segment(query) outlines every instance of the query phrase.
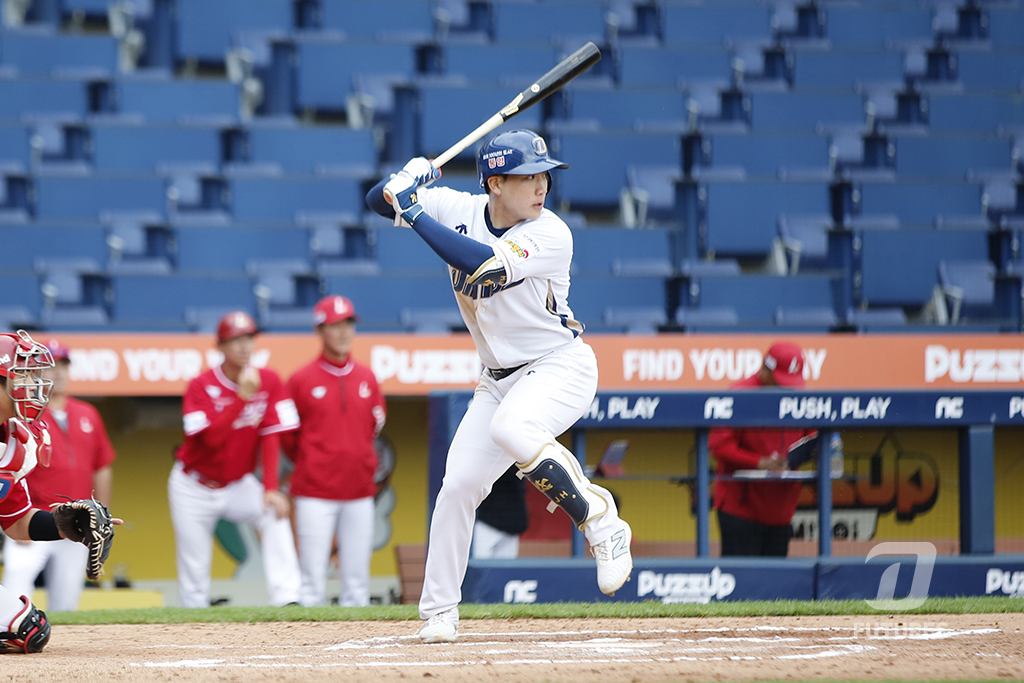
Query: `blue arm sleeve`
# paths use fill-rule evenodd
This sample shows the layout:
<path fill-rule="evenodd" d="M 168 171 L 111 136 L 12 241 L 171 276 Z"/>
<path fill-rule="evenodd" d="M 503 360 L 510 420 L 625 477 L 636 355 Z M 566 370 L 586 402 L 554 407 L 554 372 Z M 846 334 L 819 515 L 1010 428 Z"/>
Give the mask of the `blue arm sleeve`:
<path fill-rule="evenodd" d="M 493 249 L 487 245 L 451 230 L 425 213 L 417 219 L 413 228 L 428 245 L 447 263 L 458 270 L 473 275 L 486 262 L 494 257 Z M 383 197 L 383 189 L 388 179 L 384 178 L 367 193 L 365 200 L 368 207 L 376 213 L 387 218 L 394 218 L 395 213 L 391 206 Z"/>

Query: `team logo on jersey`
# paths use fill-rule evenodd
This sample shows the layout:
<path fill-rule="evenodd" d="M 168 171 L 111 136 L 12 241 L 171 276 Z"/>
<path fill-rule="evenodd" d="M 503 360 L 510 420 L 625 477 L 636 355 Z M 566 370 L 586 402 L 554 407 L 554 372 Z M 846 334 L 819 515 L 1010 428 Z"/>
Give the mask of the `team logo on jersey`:
<path fill-rule="evenodd" d="M 94 428 L 90 421 L 87 417 L 82 417 L 80 421 L 80 428 L 83 433 L 89 433 L 93 432 Z"/>
<path fill-rule="evenodd" d="M 359 386 L 358 393 L 361 398 L 368 398 L 372 395 L 367 381 L 362 381 Z"/>
<path fill-rule="evenodd" d="M 458 233 L 465 235 L 468 233 L 468 229 L 466 224 L 462 223 L 458 225 L 457 225 L 455 229 Z"/>
<path fill-rule="evenodd" d="M 529 252 L 513 242 L 509 240 L 505 240 L 505 244 L 507 244 L 512 251 L 521 259 L 525 259 L 529 256 Z"/>
<path fill-rule="evenodd" d="M 311 394 L 314 398 L 319 399 L 323 398 L 326 394 L 327 390 L 325 386 L 318 386 L 311 389 Z"/>
<path fill-rule="evenodd" d="M 221 388 L 216 386 L 208 385 L 204 388 L 210 397 L 215 399 L 221 396 Z"/>

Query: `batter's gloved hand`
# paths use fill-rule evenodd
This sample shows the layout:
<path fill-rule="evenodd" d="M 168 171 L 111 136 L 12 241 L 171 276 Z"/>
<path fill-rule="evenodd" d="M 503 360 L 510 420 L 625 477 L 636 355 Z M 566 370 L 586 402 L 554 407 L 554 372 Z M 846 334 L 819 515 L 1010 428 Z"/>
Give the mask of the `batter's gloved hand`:
<path fill-rule="evenodd" d="M 94 499 L 82 499 L 63 503 L 56 503 L 51 506 L 51 511 L 58 529 L 65 538 L 86 545 L 89 550 L 87 569 L 87 577 L 91 580 L 97 580 L 103 573 L 103 565 L 109 555 L 114 533 L 114 520 L 105 505 Z"/>
<path fill-rule="evenodd" d="M 432 162 L 423 157 L 417 157 L 412 159 L 403 167 L 402 172 L 408 173 L 414 180 L 418 187 L 427 187 L 441 177 L 441 170 L 434 167 Z"/>
<path fill-rule="evenodd" d="M 424 210 L 418 202 L 417 191 L 419 187 L 414 177 L 403 169 L 385 184 L 383 192 L 395 211 L 397 217 L 403 219 L 411 227 Z"/>

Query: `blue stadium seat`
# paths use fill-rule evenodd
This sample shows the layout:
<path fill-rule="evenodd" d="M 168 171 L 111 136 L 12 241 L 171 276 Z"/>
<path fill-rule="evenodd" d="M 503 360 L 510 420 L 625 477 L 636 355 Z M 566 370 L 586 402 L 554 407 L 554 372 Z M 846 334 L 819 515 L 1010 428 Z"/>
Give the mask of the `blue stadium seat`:
<path fill-rule="evenodd" d="M 664 39 L 666 45 L 719 45 L 744 41 L 768 41 L 773 37 L 769 9 L 752 3 L 723 6 L 713 2 L 694 4 L 667 4 L 663 5 Z"/>
<path fill-rule="evenodd" d="M 864 231 L 861 235 L 861 300 L 871 307 L 900 306 L 920 306 L 930 298 L 936 281 L 936 271 L 939 261 L 945 259 L 986 259 L 988 254 L 987 235 L 984 231 L 920 230 L 901 230 L 891 231 Z"/>
<path fill-rule="evenodd" d="M 862 81 L 902 81 L 903 77 L 904 60 L 902 52 L 864 49 L 860 50 L 798 50 L 794 50 L 794 83 L 796 88 L 852 88 Z"/>
<path fill-rule="evenodd" d="M 688 332 L 709 332 L 732 331 L 740 324 L 739 316 L 734 307 L 728 306 L 708 306 L 697 308 L 681 307 L 676 310 L 675 316 L 676 323 Z"/>
<path fill-rule="evenodd" d="M 845 316 L 845 323 L 859 332 L 902 331 L 909 322 L 903 308 L 894 308 L 858 309 L 849 309 Z"/>
<path fill-rule="evenodd" d="M 987 52 L 962 50 L 957 53 L 957 70 L 959 81 L 968 89 L 998 89 L 1019 91 L 1024 81 L 1024 53 L 1008 51 Z"/>
<path fill-rule="evenodd" d="M 218 306 L 187 306 L 184 310 L 185 327 L 188 331 L 201 333 L 212 334 L 216 332 L 219 323 L 223 316 L 240 308 L 237 304 Z"/>
<path fill-rule="evenodd" d="M 30 310 L 28 306 L 21 305 L 17 306 L 0 306 L 0 331 L 14 331 L 18 329 L 28 328 L 32 328 L 36 326 L 37 322 L 35 314 Z M 4 292 L 13 292 L 14 288 L 7 288 L 8 285 L 13 285 L 11 278 L 0 276 L 0 287 L 5 287 Z"/>
<path fill-rule="evenodd" d="M 106 262 L 108 250 L 103 227 L 97 224 L 83 224 L 69 222 L 65 224 L 55 223 L 34 224 L 30 227 L 3 228 L 5 248 L 0 251 L 0 269 L 7 273 L 21 269 L 30 268 L 33 261 L 38 258 L 70 258 L 74 257 L 90 259 L 101 264 Z M 2 303 L 18 303 L 12 299 Z"/>
<path fill-rule="evenodd" d="M 313 328 L 313 307 L 300 306 L 280 309 L 263 309 L 259 311 L 259 321 L 260 329 L 269 332 L 289 332 L 294 333 L 307 332 Z"/>
<path fill-rule="evenodd" d="M 296 221 L 304 214 L 323 213 L 350 214 L 353 218 L 362 212 L 364 205 L 364 194 L 359 180 L 345 177 L 319 177 L 285 176 L 280 178 L 240 177 L 231 180 L 231 211 L 235 221 Z"/>
<path fill-rule="evenodd" d="M 631 229 L 619 227 L 593 227 L 573 231 L 573 248 L 572 277 L 583 276 L 611 276 L 617 259 L 620 263 L 620 274 L 622 262 L 626 260 L 634 262 L 641 261 L 647 262 L 669 258 L 671 231 L 663 229 Z M 661 272 L 661 276 L 671 275 Z M 671 264 L 667 265 L 671 272 Z"/>
<path fill-rule="evenodd" d="M 62 306 L 87 306 L 102 305 L 104 296 L 103 270 L 98 260 L 79 256 L 67 257 L 55 257 L 48 255 L 34 260 L 34 268 L 41 280 L 41 290 L 48 304 Z"/>
<path fill-rule="evenodd" d="M 490 83 L 528 86 L 554 66 L 556 54 L 552 45 L 525 45 L 517 40 L 507 44 L 495 44 L 451 41 L 443 45 L 444 74 L 463 77 L 471 83 Z"/>
<path fill-rule="evenodd" d="M 773 325 L 778 307 L 790 308 L 827 307 L 832 305 L 830 275 L 817 275 L 776 276 L 766 275 L 744 275 L 729 277 L 702 277 L 700 285 L 700 307 L 734 307 L 741 325 Z"/>
<path fill-rule="evenodd" d="M 12 80 L 0 78 L 0 119 L 10 119 L 20 121 L 29 115 L 43 113 L 62 113 L 80 117 L 85 115 L 87 111 L 88 94 L 87 83 L 76 80 Z"/>
<path fill-rule="evenodd" d="M 76 219 L 90 221 L 99 220 L 105 212 L 152 211 L 164 215 L 167 202 L 164 179 L 137 175 L 113 176 L 88 176 L 84 177 L 47 175 L 37 175 L 35 179 L 36 217 L 41 220 L 55 220 Z"/>
<path fill-rule="evenodd" d="M 328 31 L 340 31 L 349 38 L 379 40 L 397 40 L 413 43 L 425 43 L 433 36 L 434 22 L 431 3 L 414 0 L 320 0 L 320 9 L 322 28 Z"/>
<path fill-rule="evenodd" d="M 829 214 L 829 188 L 827 182 L 804 182 L 798 183 L 749 181 L 745 182 L 703 182 L 706 193 L 699 220 L 703 220 L 706 225 L 705 251 L 712 251 L 718 256 L 745 258 L 759 258 L 768 255 L 777 230 L 777 221 L 781 214 Z"/>
<path fill-rule="evenodd" d="M 833 47 L 884 47 L 892 43 L 930 40 L 933 36 L 932 14 L 931 9 L 910 4 L 894 4 L 888 5 L 876 5 L 870 4 L 846 6 L 837 4 L 829 4 L 826 9 L 826 36 Z"/>
<path fill-rule="evenodd" d="M 401 320 L 401 310 L 408 308 L 448 308 L 456 304 L 451 283 L 442 271 L 432 275 L 373 277 L 329 277 L 325 279 L 326 291 L 348 297 L 353 303 L 361 318 L 360 329 L 383 331 L 396 331 L 404 329 Z"/>
<path fill-rule="evenodd" d="M 981 321 L 994 317 L 996 266 L 987 259 L 957 259 L 939 260 L 937 271 L 937 280 L 942 294 L 949 308 L 949 324 L 957 324 L 961 322 Z"/>
<path fill-rule="evenodd" d="M 185 164 L 192 165 L 203 164 L 213 169 L 219 166 L 221 159 L 221 130 L 211 126 L 189 126 L 116 124 L 108 125 L 97 123 L 92 126 L 93 161 L 98 171 L 131 172 L 155 172 L 162 167 Z"/>
<path fill-rule="evenodd" d="M 0 170 L 8 170 L 12 168 L 25 169 L 31 164 L 30 129 L 23 125 L 0 125 Z"/>
<path fill-rule="evenodd" d="M 85 76 L 108 77 L 118 71 L 118 47 L 116 39 L 108 35 L 58 34 L 49 29 L 23 28 L 18 30 L 0 31 L 0 64 L 15 67 L 20 76 L 44 77 L 61 76 Z"/>
<path fill-rule="evenodd" d="M 149 121 L 182 122 L 204 121 L 231 122 L 238 119 L 240 109 L 239 86 L 226 80 L 186 79 L 175 79 L 159 75 L 148 75 L 133 77 L 123 77 L 117 81 L 119 113 L 138 115 Z"/>
<path fill-rule="evenodd" d="M 243 272 L 249 259 L 287 258 L 309 260 L 309 234 L 306 229 L 294 227 L 263 227 L 248 225 L 244 226 L 234 225 L 230 226 L 191 225 L 175 227 L 178 270 L 217 270 Z"/>
<path fill-rule="evenodd" d="M 932 130 L 975 131 L 990 133 L 996 132 L 1002 127 L 1019 127 L 1024 125 L 1024 100 L 1017 94 L 961 93 L 953 93 L 933 92 L 929 97 L 928 124 Z"/>
<path fill-rule="evenodd" d="M 666 309 L 666 279 L 659 277 L 621 277 L 590 275 L 572 275 L 568 303 L 575 319 L 583 323 L 590 332 L 621 332 L 621 327 L 607 328 L 605 320 L 605 313 L 607 308 L 655 308 Z"/>
<path fill-rule="evenodd" d="M 400 319 L 402 324 L 408 331 L 418 334 L 444 334 L 454 331 L 465 331 L 466 327 L 459 308 L 454 302 L 450 306 L 439 308 L 419 308 L 413 307 L 400 309 Z"/>
<path fill-rule="evenodd" d="M 620 64 L 620 83 L 623 88 L 662 88 L 666 86 L 677 86 L 694 81 L 715 81 L 729 83 L 733 77 L 733 65 L 729 52 L 721 48 L 706 48 L 700 49 L 646 45 L 633 45 L 626 43 L 618 49 Z"/>
<path fill-rule="evenodd" d="M 799 306 L 793 307 L 781 306 L 776 309 L 774 320 L 776 327 L 794 331 L 809 332 L 813 331 L 820 332 L 829 332 L 838 326 L 839 320 L 830 304 L 825 306 Z"/>
<path fill-rule="evenodd" d="M 36 317 L 42 306 L 43 300 L 39 282 L 35 273 L 12 274 L 8 271 L 0 274 L 0 291 L 4 291 L 5 304 L 16 304 L 27 309 L 30 315 L 30 320 Z M 16 319 L 20 314 L 16 311 L 10 311 L 9 315 Z"/>
<path fill-rule="evenodd" d="M 581 36 L 599 43 L 603 41 L 606 32 L 604 7 L 598 3 L 553 0 L 541 3 L 524 3 L 513 0 L 498 0 L 492 3 L 494 30 L 493 39 L 497 42 L 511 43 L 548 42 L 569 36 Z"/>
<path fill-rule="evenodd" d="M 296 39 L 297 61 L 295 104 L 297 110 L 311 109 L 338 112 L 346 111 L 349 96 L 353 91 L 353 79 L 358 74 L 396 75 L 407 79 L 416 74 L 415 50 L 413 46 L 338 40 L 338 37 L 307 35 Z"/>
<path fill-rule="evenodd" d="M 219 0 L 212 2 L 205 0 L 177 0 L 177 58 L 182 59 L 193 59 L 203 62 L 225 62 L 225 52 L 234 45 L 237 32 L 254 30 L 275 31 L 285 34 L 293 29 L 294 3 L 289 0 Z"/>
<path fill-rule="evenodd" d="M 420 108 L 420 144 L 419 153 L 430 158 L 434 158 L 483 123 L 492 113 L 505 106 L 518 93 L 511 93 L 507 87 L 485 85 L 469 87 L 446 84 L 434 84 L 424 83 L 419 86 Z M 498 128 L 492 135 L 503 131 L 524 128 L 537 131 L 540 127 L 542 106 L 536 106 L 526 110 Z M 475 147 L 471 146 L 456 158 L 460 159 L 475 159 Z"/>
<path fill-rule="evenodd" d="M 825 268 L 828 250 L 828 231 L 832 226 L 833 221 L 830 215 L 799 215 L 785 214 L 778 217 L 778 233 L 781 245 L 786 253 L 787 264 L 786 273 L 791 274 L 803 271 Z"/>
<path fill-rule="evenodd" d="M 977 185 L 960 182 L 925 182 L 901 181 L 897 183 L 878 184 L 866 183 L 859 187 L 860 201 L 860 214 L 864 216 L 883 214 L 896 217 L 904 227 L 910 226 L 935 225 L 941 215 L 945 221 L 951 218 L 982 217 L 981 188 Z"/>
<path fill-rule="evenodd" d="M 656 165 L 664 167 L 674 166 L 682 169 L 681 136 L 673 133 L 636 133 L 621 131 L 600 131 L 596 132 L 565 132 L 552 136 L 550 143 L 552 155 L 571 166 L 569 170 L 553 173 L 553 193 L 558 200 L 567 201 L 573 209 L 618 207 L 621 191 L 628 181 L 627 170 L 630 165 Z"/>
<path fill-rule="evenodd" d="M 621 89 L 610 90 L 601 88 L 581 87 L 571 87 L 567 89 L 569 96 L 571 118 L 574 123 L 595 122 L 601 128 L 630 130 L 657 128 L 685 131 L 688 120 L 686 98 L 680 89 L 673 87 Z"/>
<path fill-rule="evenodd" d="M 652 306 L 616 306 L 606 308 L 602 320 L 604 328 L 630 334 L 656 334 L 660 328 L 668 325 L 668 317 L 664 307 Z"/>
<path fill-rule="evenodd" d="M 117 325 L 137 329 L 185 329 L 185 308 L 200 306 L 220 306 L 251 311 L 255 311 L 255 298 L 249 277 L 244 274 L 222 273 L 203 275 L 178 274 L 169 276 L 125 275 L 112 277 L 114 295 L 113 312 L 113 322 Z"/>
<path fill-rule="evenodd" d="M 263 125 L 253 124 L 248 130 L 250 162 L 258 164 L 271 163 L 278 165 L 285 173 L 338 173 L 356 176 L 367 176 L 375 170 L 377 165 L 377 153 L 373 130 L 369 129 L 356 129 L 330 126 Z"/>
<path fill-rule="evenodd" d="M 813 131 L 820 127 L 861 126 L 865 123 L 864 103 L 860 95 L 843 93 L 812 92 L 754 92 L 749 95 L 752 103 L 751 122 L 752 127 L 758 130 L 798 130 Z"/>
<path fill-rule="evenodd" d="M 1013 5 L 1001 6 L 994 4 L 988 8 L 988 24 L 989 38 L 994 46 L 999 47 L 1020 48 L 1024 43 L 1024 13 L 1020 13 L 1020 8 Z"/>
<path fill-rule="evenodd" d="M 1006 138 L 967 136 L 943 136 L 933 135 L 924 137 L 916 136 L 901 137 L 895 140 L 897 173 L 900 178 L 915 177 L 937 177 L 964 179 L 970 172 L 998 170 L 1009 171 L 1011 166 L 1011 144 Z"/>
<path fill-rule="evenodd" d="M 808 170 L 827 171 L 829 167 L 829 139 L 825 136 L 812 133 L 791 132 L 777 133 L 752 132 L 748 134 L 735 135 L 721 134 L 712 136 L 710 140 L 712 168 L 742 168 L 748 177 L 764 176 L 777 177 Z"/>
<path fill-rule="evenodd" d="M 377 260 L 383 273 L 389 277 L 393 275 L 417 275 L 443 277 L 446 267 L 443 260 L 416 234 L 407 228 L 399 227 L 381 227 L 374 232 L 374 248 Z"/>

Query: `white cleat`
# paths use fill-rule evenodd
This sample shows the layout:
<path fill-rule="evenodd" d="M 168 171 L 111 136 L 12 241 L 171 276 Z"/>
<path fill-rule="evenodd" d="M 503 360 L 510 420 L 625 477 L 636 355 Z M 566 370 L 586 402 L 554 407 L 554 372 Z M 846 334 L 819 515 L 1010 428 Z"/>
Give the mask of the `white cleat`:
<path fill-rule="evenodd" d="M 429 618 L 426 624 L 419 633 L 419 637 L 426 643 L 446 643 L 455 642 L 457 638 L 459 615 L 458 608 L 454 607 Z"/>
<path fill-rule="evenodd" d="M 605 541 L 594 546 L 591 550 L 597 562 L 598 584 L 601 591 L 607 595 L 611 596 L 629 580 L 633 566 L 630 547 L 632 535 L 630 526 L 623 520 L 622 528 Z"/>

